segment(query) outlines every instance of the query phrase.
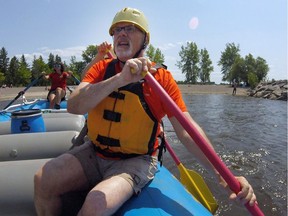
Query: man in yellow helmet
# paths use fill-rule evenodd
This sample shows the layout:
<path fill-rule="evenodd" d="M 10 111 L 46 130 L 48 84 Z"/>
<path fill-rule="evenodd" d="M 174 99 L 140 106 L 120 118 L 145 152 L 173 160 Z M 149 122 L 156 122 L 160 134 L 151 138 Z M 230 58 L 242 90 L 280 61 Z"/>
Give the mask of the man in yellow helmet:
<path fill-rule="evenodd" d="M 218 173 L 209 162 L 167 107 L 163 106 L 160 99 L 143 79 L 142 71 L 150 71 L 181 110 L 206 138 L 208 143 L 212 146 L 202 130 L 193 120 L 189 114 L 178 87 L 170 72 L 162 68 L 156 70 L 148 59 L 144 57 L 145 48 L 149 44 L 150 36 L 147 19 L 141 11 L 131 8 L 124 8 L 116 14 L 112 22 L 109 33 L 113 38 L 113 46 L 117 59 L 106 59 L 94 64 L 87 72 L 79 86 L 71 95 L 68 101 L 68 111 L 75 114 L 88 114 L 88 133 L 89 141 L 50 161 L 35 174 L 35 204 L 38 215 L 60 215 L 62 206 L 61 196 L 70 191 L 90 190 L 78 215 L 112 215 L 134 194 L 138 194 L 145 185 L 154 178 L 157 168 L 157 158 L 159 146 L 157 137 L 161 132 L 160 122 L 163 117 L 167 115 L 179 139 L 192 154 L 206 167 L 217 175 Z M 256 198 L 251 187 L 244 177 L 237 177 L 242 187 L 242 191 L 237 195 L 238 199 L 253 206 Z M 236 198 L 236 194 L 231 194 L 232 198 Z"/>

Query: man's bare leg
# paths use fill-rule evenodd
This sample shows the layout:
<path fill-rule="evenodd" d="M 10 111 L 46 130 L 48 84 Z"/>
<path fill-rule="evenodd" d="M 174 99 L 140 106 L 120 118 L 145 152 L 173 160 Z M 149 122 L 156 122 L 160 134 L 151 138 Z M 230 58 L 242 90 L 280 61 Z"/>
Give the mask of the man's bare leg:
<path fill-rule="evenodd" d="M 88 188 L 88 183 L 86 177 L 84 173 L 81 165 L 77 158 L 72 155 L 68 154 L 64 154 L 51 160 L 45 164 L 42 168 L 38 170 L 34 177 L 34 202 L 36 210 L 38 216 L 53 216 L 60 215 L 62 210 L 61 195 L 69 191 L 75 191 L 73 190 Z"/>
<path fill-rule="evenodd" d="M 118 176 L 115 176 L 101 182 L 97 185 L 89 192 L 81 209 L 77 216 L 86 216 L 111 215 L 117 211 L 133 194 L 134 192 L 132 187 L 128 181 L 123 178 Z"/>

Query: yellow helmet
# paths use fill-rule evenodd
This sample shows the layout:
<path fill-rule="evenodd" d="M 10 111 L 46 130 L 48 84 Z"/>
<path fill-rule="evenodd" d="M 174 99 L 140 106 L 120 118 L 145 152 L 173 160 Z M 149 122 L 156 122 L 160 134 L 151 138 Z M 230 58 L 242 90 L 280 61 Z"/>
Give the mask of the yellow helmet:
<path fill-rule="evenodd" d="M 116 14 L 112 22 L 111 26 L 109 30 L 109 33 L 112 37 L 113 33 L 112 30 L 117 23 L 124 22 L 131 23 L 133 24 L 141 30 L 146 33 L 147 38 L 149 44 L 150 36 L 148 22 L 146 18 L 142 12 L 136 9 L 130 8 L 124 8 Z"/>

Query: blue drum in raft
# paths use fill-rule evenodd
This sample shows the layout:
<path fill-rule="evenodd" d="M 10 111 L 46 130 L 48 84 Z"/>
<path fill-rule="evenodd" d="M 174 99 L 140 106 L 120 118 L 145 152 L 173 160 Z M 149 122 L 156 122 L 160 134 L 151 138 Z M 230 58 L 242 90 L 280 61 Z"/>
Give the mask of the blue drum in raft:
<path fill-rule="evenodd" d="M 45 124 L 43 119 L 41 110 L 39 109 L 28 109 L 26 110 L 20 110 L 14 111 L 11 115 L 11 133 L 29 133 L 40 132 L 44 132 L 46 131 Z"/>

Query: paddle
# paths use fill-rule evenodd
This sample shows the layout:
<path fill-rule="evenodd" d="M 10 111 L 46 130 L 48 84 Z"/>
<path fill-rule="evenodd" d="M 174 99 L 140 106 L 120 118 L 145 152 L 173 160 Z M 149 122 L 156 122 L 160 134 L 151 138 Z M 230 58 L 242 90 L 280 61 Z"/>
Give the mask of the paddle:
<path fill-rule="evenodd" d="M 210 162 L 214 165 L 215 168 L 223 178 L 229 186 L 231 190 L 237 194 L 240 192 L 241 188 L 240 184 L 229 169 L 228 169 L 224 163 L 215 152 L 209 145 L 203 136 L 192 123 L 188 120 L 180 109 L 169 96 L 159 83 L 155 79 L 150 72 L 144 73 L 145 79 L 150 86 L 155 92 L 163 102 L 165 106 L 169 108 L 176 118 L 202 151 Z M 248 205 L 250 204 L 246 202 L 245 206 L 250 213 L 254 216 L 264 216 L 264 214 L 256 203 L 252 206 Z"/>
<path fill-rule="evenodd" d="M 71 75 L 75 81 L 78 86 L 80 83 L 79 79 L 77 78 L 71 73 Z"/>
<path fill-rule="evenodd" d="M 193 170 L 186 169 L 179 159 L 178 158 L 170 145 L 166 139 L 165 137 L 164 139 L 166 148 L 175 162 L 180 173 L 180 178 L 181 182 L 187 189 L 195 198 L 197 200 L 208 209 L 211 213 L 215 213 L 218 207 L 218 205 L 207 185 L 202 177 L 198 173 Z"/>
<path fill-rule="evenodd" d="M 6 106 L 4 109 L 4 110 L 6 109 L 14 103 L 20 96 L 24 95 L 27 90 L 38 82 L 43 76 L 43 74 L 41 75 L 36 79 L 33 80 L 24 90 L 19 92 L 17 96 L 7 105 Z"/>

